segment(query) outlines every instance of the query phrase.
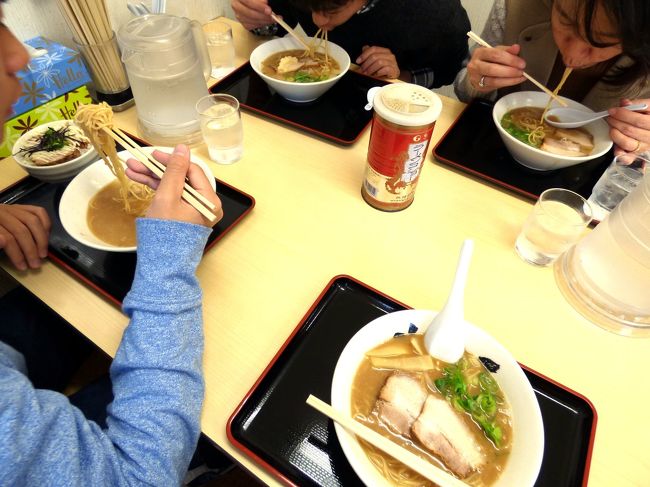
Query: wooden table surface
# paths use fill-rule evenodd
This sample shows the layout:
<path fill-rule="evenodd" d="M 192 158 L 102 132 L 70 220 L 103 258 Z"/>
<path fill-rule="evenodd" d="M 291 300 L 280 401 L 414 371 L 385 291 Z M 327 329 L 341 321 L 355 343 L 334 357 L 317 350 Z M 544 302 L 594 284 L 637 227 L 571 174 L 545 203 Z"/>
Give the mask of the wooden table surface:
<path fill-rule="evenodd" d="M 202 431 L 265 483 L 277 484 L 273 478 L 231 445 L 226 436 L 227 419 L 331 278 L 346 273 L 414 308 L 441 309 L 452 282 L 460 243 L 467 237 L 476 241 L 466 291 L 466 319 L 488 331 L 513 353 L 520 362 L 591 399 L 599 416 L 588 484 L 595 486 L 650 485 L 650 457 L 648 453 L 650 388 L 644 385 L 643 374 L 650 359 L 650 340 L 625 338 L 605 331 L 580 316 L 560 294 L 551 268 L 538 268 L 522 262 L 512 247 L 532 203 L 436 163 L 429 151 L 412 206 L 395 214 L 375 210 L 361 199 L 360 189 L 366 162 L 369 130 L 351 147 L 343 147 L 244 111 L 244 158 L 229 167 L 210 162 L 204 145 L 193 148 L 193 155 L 205 158 L 216 177 L 255 197 L 255 209 L 206 254 L 198 271 L 204 294 L 206 400 L 202 418 Z M 2 267 L 107 353 L 114 355 L 127 320 L 119 308 L 49 261 L 38 271 L 16 272 L 5 258 Z M 443 110 L 434 132 L 435 144 L 464 107 L 460 102 L 443 97 Z M 244 62 L 258 40 L 234 23 L 238 62 Z M 0 188 L 25 175 L 11 158 L 0 161 Z M 136 134 L 134 108 L 116 115 L 118 126 Z"/>

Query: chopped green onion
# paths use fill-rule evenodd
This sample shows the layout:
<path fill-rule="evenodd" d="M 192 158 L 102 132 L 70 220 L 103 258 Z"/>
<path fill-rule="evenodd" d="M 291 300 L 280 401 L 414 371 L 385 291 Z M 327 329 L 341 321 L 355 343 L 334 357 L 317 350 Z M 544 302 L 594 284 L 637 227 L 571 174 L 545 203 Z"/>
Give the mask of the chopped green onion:
<path fill-rule="evenodd" d="M 503 432 L 494 420 L 497 412 L 497 403 L 499 390 L 497 382 L 486 372 L 481 372 L 477 380 L 480 387 L 480 393 L 474 396 L 468 393 L 466 377 L 462 374 L 467 365 L 462 359 L 456 364 L 450 365 L 443 370 L 442 376 L 434 381 L 436 387 L 455 409 L 461 412 L 468 412 L 485 433 L 488 438 L 498 447 L 503 437 Z"/>

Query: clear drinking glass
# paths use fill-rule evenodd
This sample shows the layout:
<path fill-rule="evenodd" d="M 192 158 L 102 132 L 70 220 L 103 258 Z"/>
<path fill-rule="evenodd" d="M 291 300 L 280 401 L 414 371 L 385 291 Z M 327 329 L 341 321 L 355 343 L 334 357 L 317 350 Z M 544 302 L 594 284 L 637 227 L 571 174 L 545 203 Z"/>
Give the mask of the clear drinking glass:
<path fill-rule="evenodd" d="M 210 158 L 215 162 L 222 164 L 232 164 L 241 158 L 243 150 L 243 130 L 238 100 L 233 96 L 225 94 L 212 94 L 202 98 L 197 102 L 196 107 L 199 117 L 202 135 L 207 145 Z"/>
<path fill-rule="evenodd" d="M 591 195 L 588 200 L 592 206 L 595 218 L 602 221 L 628 194 L 642 180 L 644 172 L 644 167 L 649 164 L 650 154 L 635 156 L 637 157 L 631 161 L 628 155 L 620 157 L 616 157 L 600 178 L 594 187 Z"/>
<path fill-rule="evenodd" d="M 211 76 L 214 78 L 221 78 L 233 70 L 234 66 L 235 52 L 231 27 L 228 23 L 221 21 L 216 20 L 206 23 L 203 27 L 212 67 Z"/>
<path fill-rule="evenodd" d="M 565 251 L 579 239 L 592 218 L 592 211 L 590 205 L 583 197 L 576 193 L 562 188 L 551 188 L 542 193 L 524 224 L 523 228 L 516 241 L 515 248 L 522 259 L 529 263 L 541 266 L 546 266 L 552 263 Z"/>

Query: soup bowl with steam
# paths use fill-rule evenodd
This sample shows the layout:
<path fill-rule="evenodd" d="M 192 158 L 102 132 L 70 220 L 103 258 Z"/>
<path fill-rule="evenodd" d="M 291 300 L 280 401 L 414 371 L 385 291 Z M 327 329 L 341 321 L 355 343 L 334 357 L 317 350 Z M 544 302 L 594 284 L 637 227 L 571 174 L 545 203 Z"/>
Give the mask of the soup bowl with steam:
<path fill-rule="evenodd" d="M 500 366 L 491 376 L 495 379 L 511 408 L 512 440 L 509 456 L 501 473 L 491 487 L 504 487 L 516 485 L 522 487 L 533 486 L 540 470 L 544 451 L 544 431 L 541 413 L 534 391 L 522 369 L 512 355 L 494 338 L 486 332 L 467 322 L 466 351 L 478 357 L 486 357 Z M 417 327 L 417 333 L 423 333 L 436 313 L 428 310 L 405 310 L 384 315 L 367 324 L 352 337 L 340 355 L 334 371 L 331 394 L 332 406 L 347 415 L 352 416 L 353 385 L 356 374 L 368 351 L 392 338 L 397 333 L 407 334 Z M 378 486 L 391 485 L 388 481 L 371 462 L 355 436 L 335 422 L 336 434 L 346 457 L 357 474 L 366 485 Z"/>
<path fill-rule="evenodd" d="M 89 247 L 99 250 L 113 252 L 136 252 L 136 246 L 117 246 L 102 240 L 93 233 L 88 224 L 87 215 L 90 201 L 100 190 L 117 179 L 102 159 L 96 161 L 79 173 L 68 185 L 62 194 L 59 206 L 59 217 L 63 226 L 67 233 L 80 243 Z M 216 189 L 216 183 L 213 175 L 207 164 L 199 158 L 192 156 L 192 162 L 198 165 L 203 170 L 211 184 L 213 189 Z M 171 148 L 163 147 L 142 147 L 142 150 L 149 153 L 156 149 L 166 152 L 171 152 Z M 117 154 L 123 161 L 134 156 L 127 151 L 122 151 Z"/>
<path fill-rule="evenodd" d="M 304 46 L 291 36 L 271 40 L 255 48 L 251 54 L 250 59 L 251 67 L 265 82 L 272 92 L 276 92 L 288 101 L 299 103 L 306 103 L 316 100 L 337 83 L 350 68 L 350 58 L 346 51 L 338 45 L 328 41 L 329 55 L 336 60 L 340 68 L 340 73 L 326 80 L 321 81 L 304 83 L 277 79 L 262 73 L 262 62 L 275 53 L 288 50 L 304 50 Z M 305 38 L 307 44 L 314 42 L 318 43 L 319 39 Z"/>
<path fill-rule="evenodd" d="M 575 165 L 595 159 L 607 153 L 611 148 L 613 144 L 609 136 L 609 126 L 603 119 L 597 120 L 583 127 L 593 136 L 594 147 L 590 155 L 580 156 L 569 156 L 550 153 L 527 144 L 517 139 L 503 128 L 501 122 L 504 115 L 514 109 L 524 107 L 539 107 L 543 109 L 548 102 L 550 96 L 540 91 L 523 91 L 509 94 L 502 97 L 495 104 L 492 111 L 493 121 L 502 140 L 508 151 L 515 160 L 524 166 L 537 171 L 549 171 Z M 560 97 L 570 107 L 593 113 L 591 109 L 577 102 L 564 97 Z M 557 102 L 552 101 L 551 108 L 560 106 Z"/>

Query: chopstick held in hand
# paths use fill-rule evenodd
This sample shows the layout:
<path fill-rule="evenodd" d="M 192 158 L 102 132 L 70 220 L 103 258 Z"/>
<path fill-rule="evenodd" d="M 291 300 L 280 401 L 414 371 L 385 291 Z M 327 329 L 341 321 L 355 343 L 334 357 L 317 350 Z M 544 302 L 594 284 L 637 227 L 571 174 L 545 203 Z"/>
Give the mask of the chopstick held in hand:
<path fill-rule="evenodd" d="M 534 84 L 543 91 L 550 96 L 562 106 L 568 106 L 566 102 L 560 98 L 552 91 L 531 76 L 524 72 L 523 71 L 523 76 Z M 493 47 L 479 36 L 472 31 L 467 32 L 467 36 L 478 44 L 484 47 L 491 48 Z"/>
<path fill-rule="evenodd" d="M 165 169 L 164 165 L 145 152 L 131 139 L 125 133 L 118 129 L 111 129 L 107 127 L 102 129 L 112 138 L 127 149 L 130 154 L 141 163 L 158 178 L 162 179 Z M 217 207 L 187 183 L 186 183 L 183 191 L 182 198 L 192 206 L 213 225 L 218 221 L 219 217 L 215 213 Z"/>
<path fill-rule="evenodd" d="M 164 166 L 165 170 L 159 181 L 151 177 L 151 173 L 147 173 L 146 168 L 140 163 L 132 159 L 128 161 L 127 175 L 134 180 L 142 182 L 155 189 L 155 195 L 145 214 L 150 218 L 165 218 L 193 223 L 211 227 L 222 218 L 223 214 L 218 196 L 214 192 L 213 187 L 207 174 L 203 169 L 190 161 L 190 152 L 189 147 L 182 145 L 176 145 L 172 153 L 168 153 L 160 151 L 154 152 L 155 156 Z M 180 199 L 186 203 L 190 201 L 184 191 L 184 187 L 188 179 L 195 190 L 203 194 L 218 206 L 213 212 L 214 216 L 208 217 L 191 204 L 180 204 Z"/>
<path fill-rule="evenodd" d="M 301 36 L 285 22 L 279 17 L 275 13 L 271 13 L 272 19 L 285 29 L 285 30 L 299 42 L 302 44 L 307 51 L 311 52 L 311 48 Z"/>

